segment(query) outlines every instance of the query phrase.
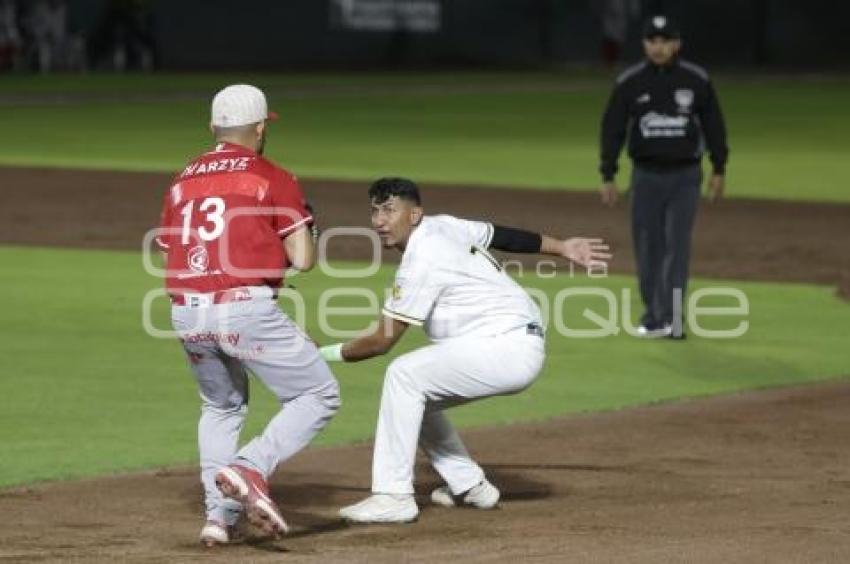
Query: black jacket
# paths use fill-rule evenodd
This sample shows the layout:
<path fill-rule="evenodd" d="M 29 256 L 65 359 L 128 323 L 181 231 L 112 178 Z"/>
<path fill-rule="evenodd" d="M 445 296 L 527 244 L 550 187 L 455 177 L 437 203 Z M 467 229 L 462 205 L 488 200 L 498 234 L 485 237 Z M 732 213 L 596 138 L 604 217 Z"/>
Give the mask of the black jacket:
<path fill-rule="evenodd" d="M 617 160 L 629 128 L 628 153 L 637 166 L 653 169 L 665 169 L 691 165 L 699 162 L 707 144 L 714 172 L 723 175 L 728 155 L 725 125 L 715 92 L 707 74 L 701 67 L 676 58 L 669 66 L 660 67 L 645 61 L 628 69 L 618 77 L 602 120 L 600 171 L 605 181 L 612 180 L 617 170 Z"/>

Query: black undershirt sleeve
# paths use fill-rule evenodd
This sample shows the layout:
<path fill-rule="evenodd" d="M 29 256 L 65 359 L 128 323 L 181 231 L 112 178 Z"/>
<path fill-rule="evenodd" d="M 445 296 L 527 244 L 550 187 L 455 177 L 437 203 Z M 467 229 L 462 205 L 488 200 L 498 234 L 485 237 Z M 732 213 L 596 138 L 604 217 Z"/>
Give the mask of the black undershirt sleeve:
<path fill-rule="evenodd" d="M 540 253 L 542 242 L 542 237 L 540 234 L 524 230 L 501 226 L 493 224 L 493 235 L 489 247 L 495 249 L 508 252 L 519 253 Z"/>
<path fill-rule="evenodd" d="M 627 127 L 629 120 L 628 107 L 624 84 L 617 84 L 612 93 L 602 119 L 600 142 L 600 171 L 604 182 L 613 181 L 618 169 L 617 160 L 627 137 Z"/>
<path fill-rule="evenodd" d="M 710 157 L 713 167 L 713 172 L 720 175 L 724 174 L 729 152 L 726 136 L 726 129 L 722 113 L 713 86 L 709 82 L 707 90 L 707 99 L 701 117 L 703 131 L 710 153 Z"/>

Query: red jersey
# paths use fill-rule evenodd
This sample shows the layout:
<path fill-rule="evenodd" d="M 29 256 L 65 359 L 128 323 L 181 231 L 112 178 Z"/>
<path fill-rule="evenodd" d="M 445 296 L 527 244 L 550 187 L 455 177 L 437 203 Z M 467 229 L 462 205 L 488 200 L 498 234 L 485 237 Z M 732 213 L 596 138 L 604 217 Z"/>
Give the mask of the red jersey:
<path fill-rule="evenodd" d="M 161 231 L 155 242 L 167 253 L 167 290 L 173 295 L 185 292 L 207 293 L 243 286 L 268 286 L 279 289 L 283 280 L 283 272 L 289 263 L 281 240 L 311 220 L 302 191 L 295 177 L 246 147 L 228 143 L 219 143 L 216 148 L 191 162 L 174 180 L 164 198 L 161 219 Z"/>

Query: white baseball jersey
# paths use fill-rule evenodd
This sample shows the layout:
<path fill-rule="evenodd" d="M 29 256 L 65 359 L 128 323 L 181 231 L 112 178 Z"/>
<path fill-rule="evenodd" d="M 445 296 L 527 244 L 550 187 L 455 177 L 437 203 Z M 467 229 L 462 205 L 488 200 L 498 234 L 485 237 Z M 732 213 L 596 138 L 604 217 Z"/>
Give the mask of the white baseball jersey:
<path fill-rule="evenodd" d="M 493 224 L 465 220 L 446 215 L 425 216 L 410 237 L 397 272 L 394 287 L 383 308 L 383 314 L 408 323 L 422 326 L 432 342 L 461 337 L 481 337 L 499 335 L 533 323 L 542 323 L 539 309 L 526 292 L 504 272 L 500 264 L 487 251 L 493 235 Z"/>

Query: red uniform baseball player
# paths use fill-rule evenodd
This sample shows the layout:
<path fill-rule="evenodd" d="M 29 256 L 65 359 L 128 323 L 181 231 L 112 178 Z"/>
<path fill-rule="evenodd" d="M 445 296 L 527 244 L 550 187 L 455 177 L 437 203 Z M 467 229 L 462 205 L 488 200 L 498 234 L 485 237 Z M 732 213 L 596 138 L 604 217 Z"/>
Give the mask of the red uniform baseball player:
<path fill-rule="evenodd" d="M 172 300 L 172 323 L 182 342 L 200 389 L 202 408 L 198 431 L 202 482 L 205 490 L 206 522 L 201 532 L 201 542 L 208 546 L 230 542 L 232 527 L 243 511 L 252 522 L 272 534 L 284 533 L 288 527 L 268 491 L 267 480 L 279 464 L 306 446 L 333 416 L 339 405 L 339 385 L 310 339 L 278 307 L 275 299 L 287 266 L 306 271 L 315 263 L 315 248 L 309 229 L 312 219 L 296 178 L 263 157 L 268 120 L 277 118 L 268 112 L 264 93 L 251 85 L 232 85 L 220 91 L 213 100 L 211 127 L 217 146 L 188 164 L 176 178 L 164 197 L 159 245 L 167 256 L 167 290 Z M 254 373 L 280 401 L 282 409 L 259 435 L 237 451 L 239 434 L 246 416 L 249 393 L 248 370 Z"/>

